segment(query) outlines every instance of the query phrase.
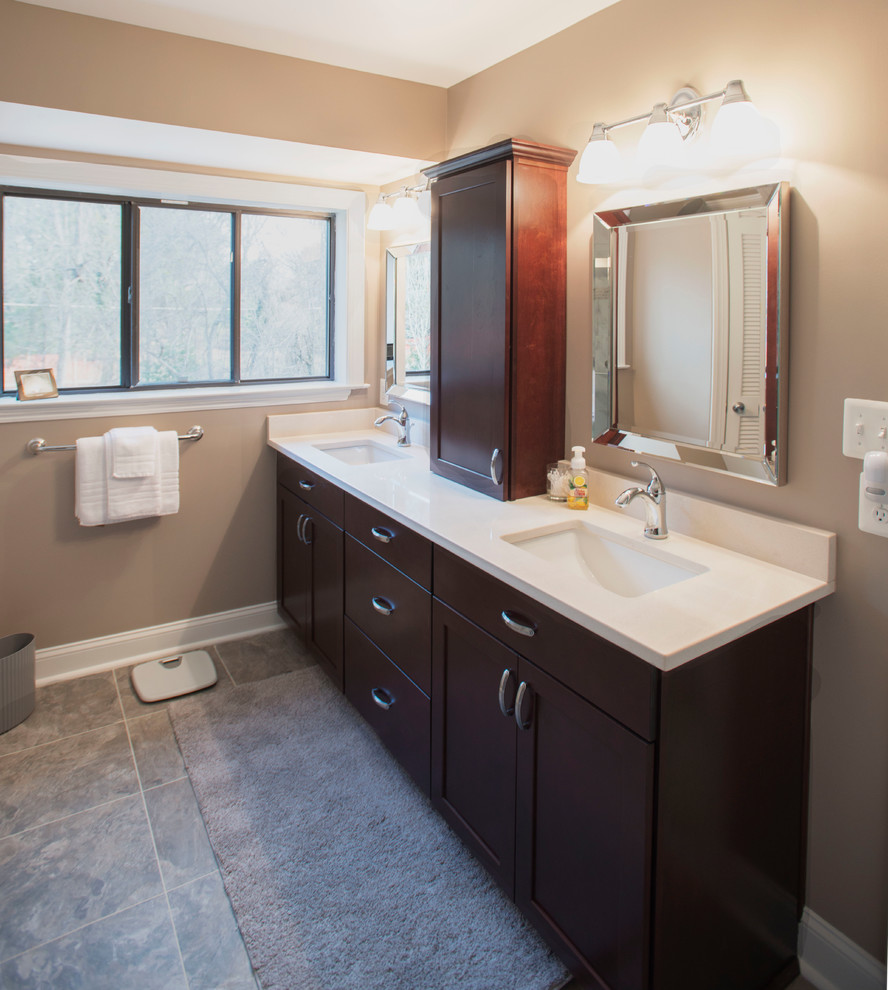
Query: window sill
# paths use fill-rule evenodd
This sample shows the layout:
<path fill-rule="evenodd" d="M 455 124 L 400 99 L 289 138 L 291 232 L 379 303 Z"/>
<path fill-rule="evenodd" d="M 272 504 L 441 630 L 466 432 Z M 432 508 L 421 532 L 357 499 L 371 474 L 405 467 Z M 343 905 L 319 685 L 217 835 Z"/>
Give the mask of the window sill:
<path fill-rule="evenodd" d="M 335 382 L 308 382 L 293 384 L 266 384 L 251 386 L 151 390 L 147 392 L 84 394 L 24 402 L 11 398 L 0 398 L 0 423 L 92 418 L 113 415 L 136 415 L 249 407 L 282 406 L 312 403 L 345 401 L 352 392 L 369 389 L 369 384 L 347 384 Z"/>

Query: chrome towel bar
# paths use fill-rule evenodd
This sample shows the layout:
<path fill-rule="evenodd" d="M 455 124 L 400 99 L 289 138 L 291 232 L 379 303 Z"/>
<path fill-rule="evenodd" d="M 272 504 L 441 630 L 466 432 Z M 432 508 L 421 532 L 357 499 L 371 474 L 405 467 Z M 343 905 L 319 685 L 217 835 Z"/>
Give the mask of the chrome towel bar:
<path fill-rule="evenodd" d="M 47 445 L 46 441 L 42 438 L 33 438 L 26 444 L 26 448 L 30 453 L 35 455 L 41 452 L 67 451 L 76 449 L 76 444 L 56 445 Z M 178 441 L 197 441 L 201 439 L 204 433 L 203 429 L 199 424 L 189 429 L 187 433 L 178 436 Z"/>

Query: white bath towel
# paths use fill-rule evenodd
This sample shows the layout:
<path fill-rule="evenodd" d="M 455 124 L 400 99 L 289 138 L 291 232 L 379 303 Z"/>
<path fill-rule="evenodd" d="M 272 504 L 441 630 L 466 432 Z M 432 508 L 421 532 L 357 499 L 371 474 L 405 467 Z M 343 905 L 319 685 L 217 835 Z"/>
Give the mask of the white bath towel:
<path fill-rule="evenodd" d="M 111 454 L 110 465 L 111 476 L 118 479 L 127 478 L 146 478 L 155 474 L 157 463 L 157 431 L 152 427 L 126 427 L 111 429 L 108 433 Z"/>
<path fill-rule="evenodd" d="M 82 526 L 94 526 L 174 513 L 179 510 L 178 453 L 177 435 L 173 430 L 157 433 L 156 470 L 150 477 L 114 478 L 112 472 L 111 442 L 109 436 L 80 438 L 76 445 L 75 513 Z"/>

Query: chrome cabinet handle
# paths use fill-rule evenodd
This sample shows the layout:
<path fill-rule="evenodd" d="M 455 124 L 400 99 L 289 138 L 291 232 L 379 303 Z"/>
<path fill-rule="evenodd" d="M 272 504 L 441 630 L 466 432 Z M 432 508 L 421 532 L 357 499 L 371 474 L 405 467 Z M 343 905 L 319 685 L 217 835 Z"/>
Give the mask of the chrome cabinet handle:
<path fill-rule="evenodd" d="M 502 484 L 501 463 L 502 460 L 500 448 L 495 448 L 492 454 L 490 464 L 490 476 L 493 484 L 498 486 Z"/>
<path fill-rule="evenodd" d="M 531 718 L 525 720 L 522 715 L 523 703 L 529 688 L 526 682 L 522 681 L 519 686 L 516 697 L 514 710 L 516 723 L 521 730 L 529 730 L 531 726 Z"/>
<path fill-rule="evenodd" d="M 499 685 L 498 698 L 501 713 L 506 717 L 511 716 L 514 712 L 514 704 L 510 707 L 507 706 L 505 699 L 505 694 L 507 686 L 513 677 L 513 672 L 507 668 L 503 670 Z"/>
<path fill-rule="evenodd" d="M 746 410 L 745 404 L 741 401 L 735 402 L 732 407 L 732 411 L 739 415 L 743 414 Z"/>
<path fill-rule="evenodd" d="M 371 604 L 376 611 L 381 614 L 387 616 L 391 615 L 395 609 L 395 606 L 385 599 L 375 595 L 371 600 Z"/>
<path fill-rule="evenodd" d="M 377 540 L 383 543 L 390 543 L 394 536 L 395 535 L 388 530 L 380 527 L 373 527 L 371 530 L 371 535 Z"/>
<path fill-rule="evenodd" d="M 502 620 L 509 629 L 518 634 L 527 637 L 534 637 L 537 628 L 531 623 L 518 621 L 508 610 L 503 610 L 501 613 Z"/>
<path fill-rule="evenodd" d="M 314 540 L 309 538 L 309 527 L 313 521 L 310 516 L 306 515 L 303 523 L 302 542 L 307 545 L 311 545 Z"/>
<path fill-rule="evenodd" d="M 315 487 L 315 483 L 305 480 L 299 480 L 298 484 L 301 489 L 307 491 L 311 491 Z"/>
<path fill-rule="evenodd" d="M 302 532 L 303 525 L 306 517 L 305 514 L 300 514 L 297 521 L 297 538 L 300 542 L 304 542 Z"/>
<path fill-rule="evenodd" d="M 385 710 L 390 709 L 395 702 L 395 698 L 391 696 L 389 692 L 380 687 L 374 687 L 371 691 L 371 696 L 376 705 Z"/>

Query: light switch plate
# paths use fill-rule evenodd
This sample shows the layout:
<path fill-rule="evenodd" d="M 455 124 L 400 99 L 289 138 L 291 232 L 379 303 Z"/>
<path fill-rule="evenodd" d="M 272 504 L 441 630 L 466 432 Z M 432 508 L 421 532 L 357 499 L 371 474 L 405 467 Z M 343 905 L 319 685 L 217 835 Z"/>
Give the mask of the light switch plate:
<path fill-rule="evenodd" d="M 867 451 L 876 450 L 888 450 L 888 402 L 872 400 L 848 398 L 844 403 L 843 438 L 843 455 L 851 457 L 856 457 L 862 459 Z"/>

